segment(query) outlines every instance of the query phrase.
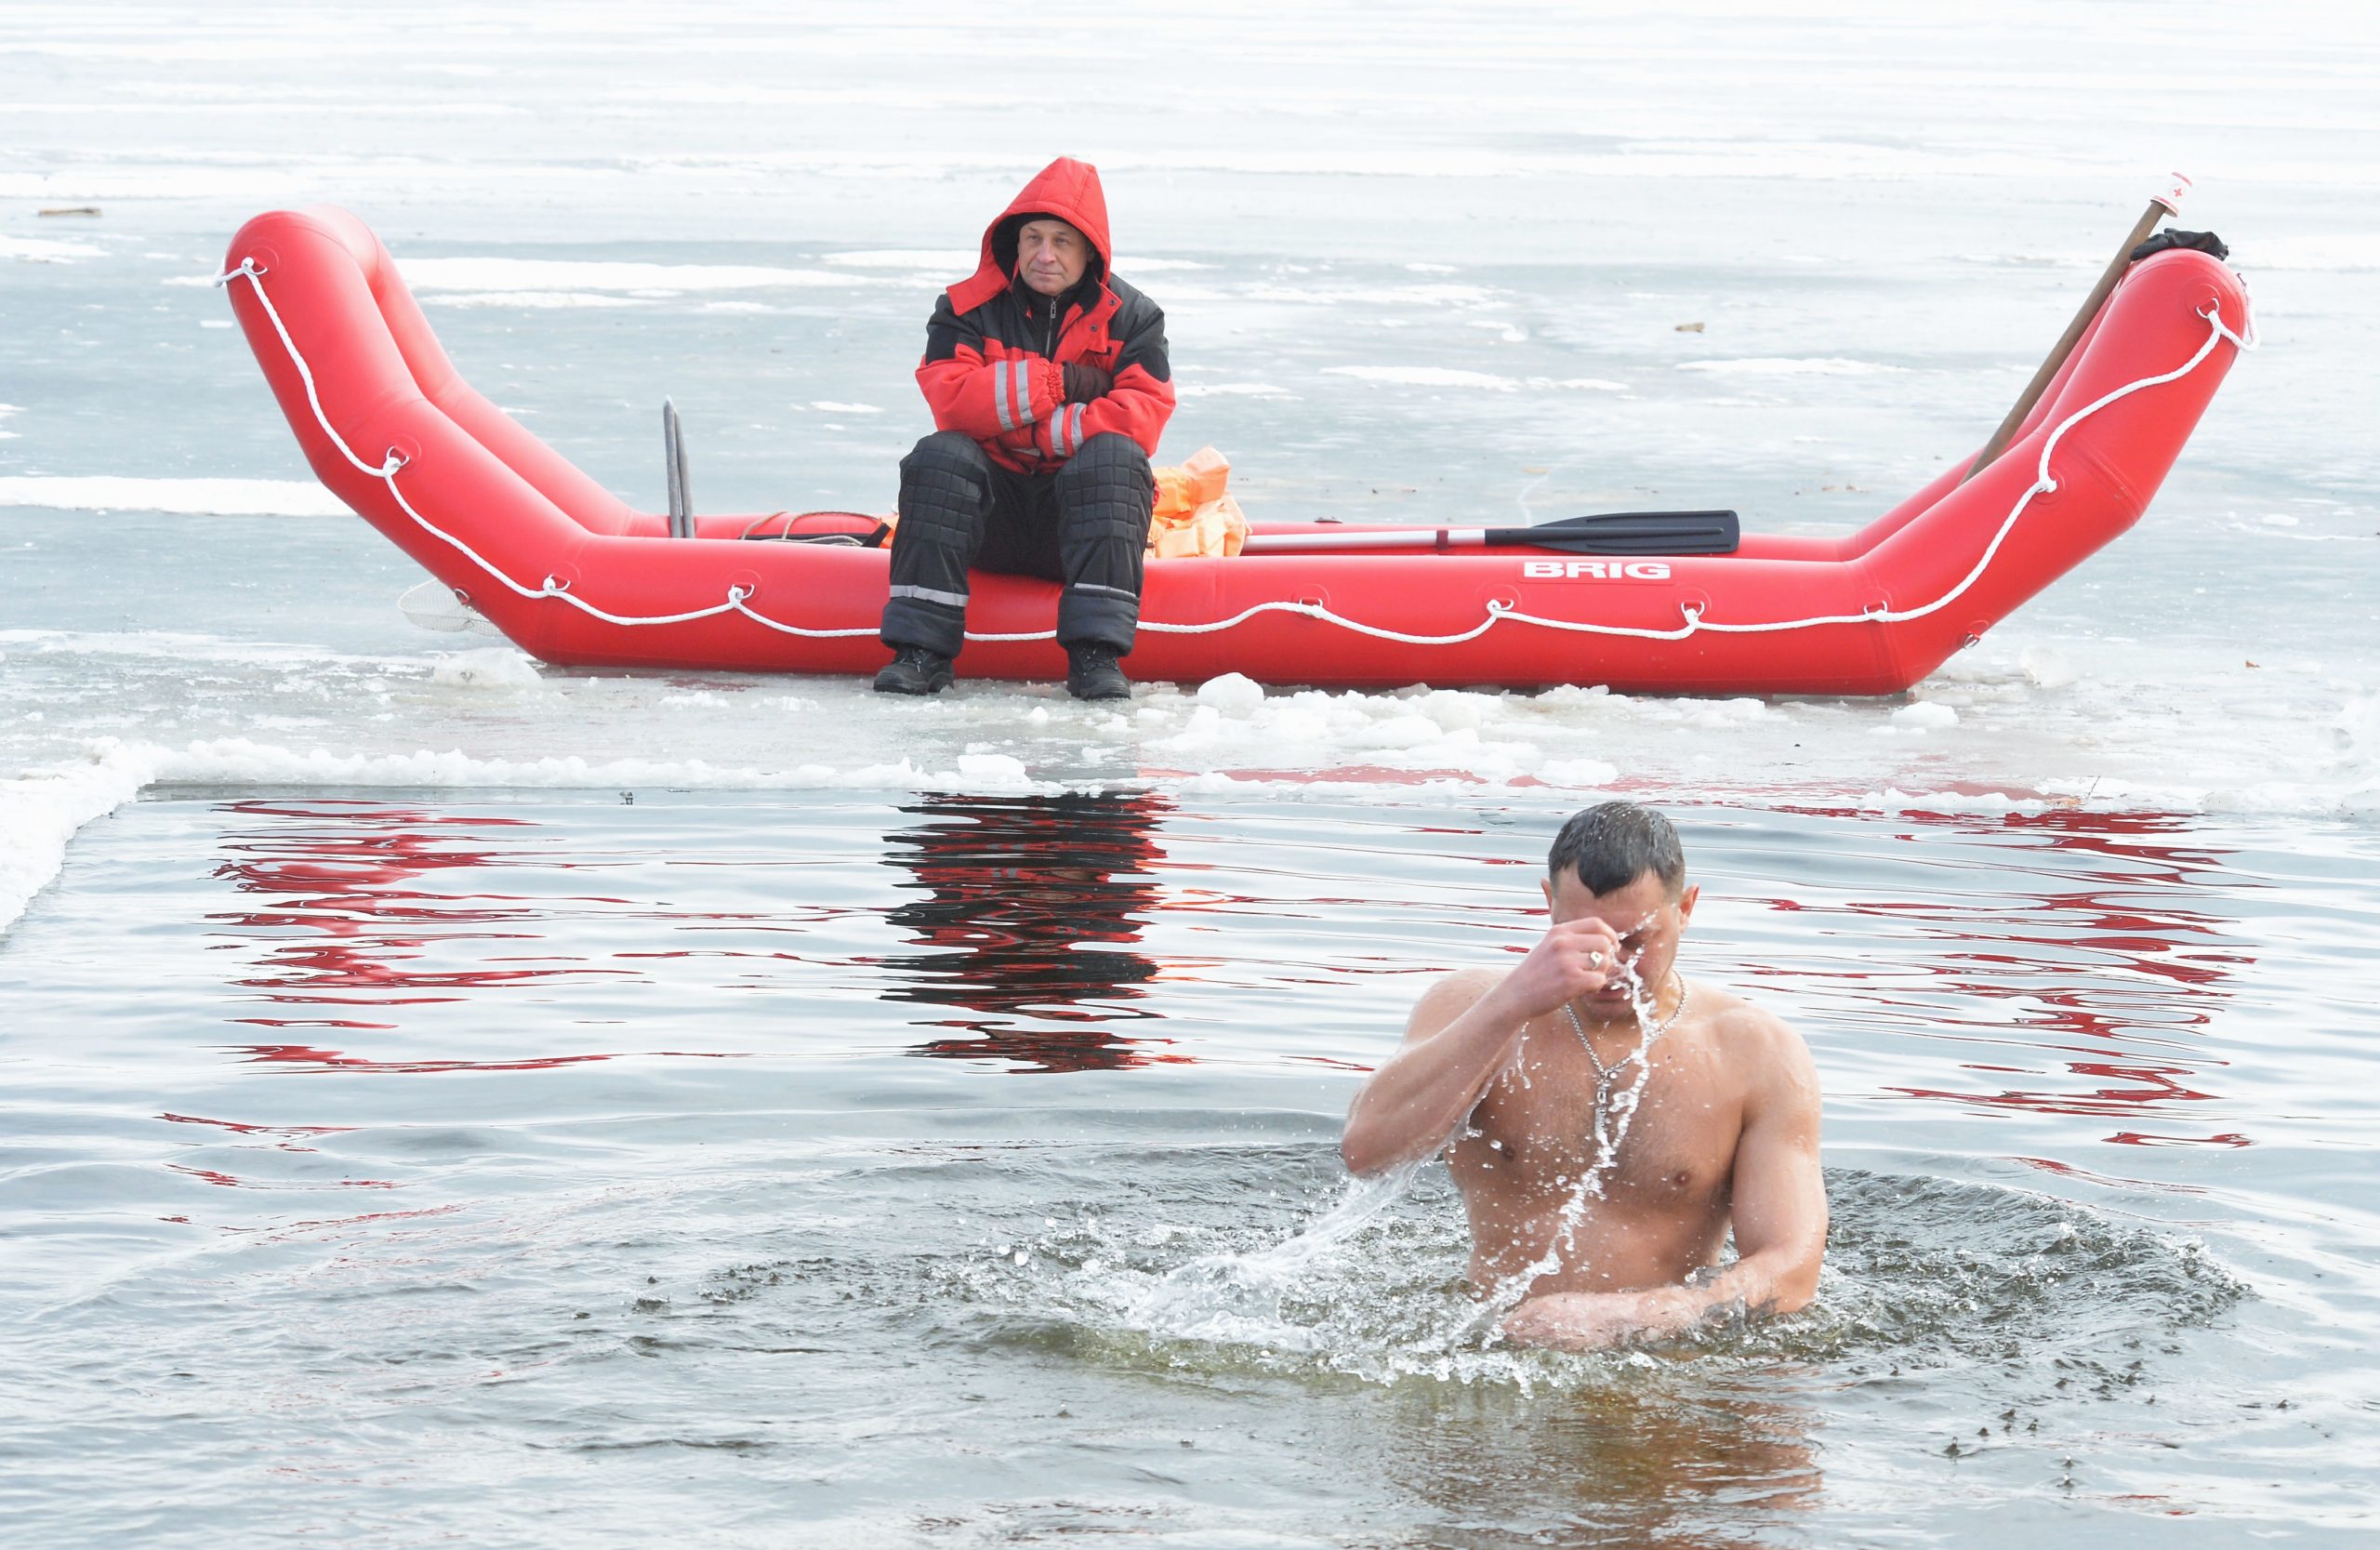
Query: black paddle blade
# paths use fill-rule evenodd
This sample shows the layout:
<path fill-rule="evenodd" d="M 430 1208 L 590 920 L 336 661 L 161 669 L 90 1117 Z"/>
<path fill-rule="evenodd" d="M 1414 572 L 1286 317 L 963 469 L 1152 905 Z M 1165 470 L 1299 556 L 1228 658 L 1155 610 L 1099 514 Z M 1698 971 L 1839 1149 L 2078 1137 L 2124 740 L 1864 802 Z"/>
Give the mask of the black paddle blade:
<path fill-rule="evenodd" d="M 1606 513 L 1567 518 L 1528 527 L 1487 529 L 1486 537 L 1490 546 L 1523 545 L 1580 553 L 1658 556 L 1712 555 L 1733 553 L 1739 547 L 1740 533 L 1738 512 L 1729 510 L 1692 511 Z"/>

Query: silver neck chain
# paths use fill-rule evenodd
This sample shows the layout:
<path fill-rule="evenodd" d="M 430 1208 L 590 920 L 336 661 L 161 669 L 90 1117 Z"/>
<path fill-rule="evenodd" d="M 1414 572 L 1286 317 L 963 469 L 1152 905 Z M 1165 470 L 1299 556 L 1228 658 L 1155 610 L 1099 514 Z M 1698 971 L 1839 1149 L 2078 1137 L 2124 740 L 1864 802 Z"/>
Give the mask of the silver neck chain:
<path fill-rule="evenodd" d="M 1565 1001 L 1564 1011 L 1594 1072 L 1595 1089 L 1590 1125 L 1596 1150 L 1589 1173 L 1589 1190 L 1599 1197 L 1601 1175 L 1616 1162 L 1619 1145 L 1639 1103 L 1649 1071 L 1649 1054 L 1653 1048 L 1686 1012 L 1689 998 L 1688 983 L 1672 970 L 1679 987 L 1678 1003 L 1668 1016 L 1646 1031 L 1636 1049 L 1616 1063 L 1606 1066 L 1596 1053 L 1573 1001 Z M 1637 1078 L 1628 1088 L 1615 1095 L 1613 1088 L 1631 1065 L 1638 1066 Z"/>

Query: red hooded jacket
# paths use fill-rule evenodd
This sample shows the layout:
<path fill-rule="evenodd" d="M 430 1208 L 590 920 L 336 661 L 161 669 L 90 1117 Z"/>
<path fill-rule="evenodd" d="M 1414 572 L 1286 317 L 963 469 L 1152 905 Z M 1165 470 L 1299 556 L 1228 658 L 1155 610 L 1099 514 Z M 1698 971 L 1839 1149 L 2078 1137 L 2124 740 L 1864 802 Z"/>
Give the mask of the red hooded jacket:
<path fill-rule="evenodd" d="M 930 322 L 927 351 L 916 375 L 938 430 L 965 432 L 1005 467 L 1026 473 L 1054 472 L 1091 435 L 1113 431 L 1129 435 L 1152 457 L 1174 404 L 1161 310 L 1139 292 L 1113 277 L 1107 208 L 1095 167 L 1061 156 L 1031 179 L 985 232 L 977 272 L 945 291 Z M 1015 282 L 1017 233 L 1028 218 L 1053 216 L 1080 231 L 1094 250 L 1082 281 L 1060 298 L 1046 298 Z M 1111 391 L 1087 404 L 1067 404 L 1061 365 L 1078 362 L 1111 372 Z"/>

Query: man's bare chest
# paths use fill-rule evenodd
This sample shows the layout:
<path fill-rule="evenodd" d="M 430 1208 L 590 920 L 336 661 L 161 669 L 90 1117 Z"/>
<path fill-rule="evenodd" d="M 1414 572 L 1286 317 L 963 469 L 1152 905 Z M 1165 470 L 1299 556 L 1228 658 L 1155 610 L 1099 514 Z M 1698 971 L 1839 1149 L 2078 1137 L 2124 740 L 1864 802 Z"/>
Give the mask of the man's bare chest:
<path fill-rule="evenodd" d="M 1603 1197 L 1612 1203 L 1668 1213 L 1695 1211 L 1727 1196 L 1741 1127 L 1741 1105 L 1691 1070 L 1658 1063 L 1601 1175 Z M 1575 1069 L 1561 1062 L 1531 1072 L 1526 1084 L 1510 1080 L 1490 1092 L 1474 1112 L 1457 1159 L 1478 1185 L 1514 1202 L 1536 1196 L 1568 1196 L 1603 1153 L 1595 1138 L 1595 1083 L 1581 1061 Z"/>

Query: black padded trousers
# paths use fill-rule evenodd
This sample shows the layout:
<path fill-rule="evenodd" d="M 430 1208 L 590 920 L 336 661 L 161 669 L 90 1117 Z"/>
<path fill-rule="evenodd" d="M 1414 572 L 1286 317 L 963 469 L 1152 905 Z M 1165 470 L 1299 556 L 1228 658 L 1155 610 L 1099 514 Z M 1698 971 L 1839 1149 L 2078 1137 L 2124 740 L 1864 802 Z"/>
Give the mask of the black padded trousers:
<path fill-rule="evenodd" d="M 1062 645 L 1094 643 L 1126 654 L 1133 643 L 1155 486 L 1149 458 L 1130 438 L 1115 432 L 1093 435 L 1053 474 L 1025 475 L 1002 468 L 963 432 L 939 432 L 923 438 L 903 461 L 890 568 L 891 590 L 879 631 L 884 643 L 894 649 L 915 644 L 954 657 L 962 647 L 970 567 L 1062 582 L 1055 633 Z"/>

